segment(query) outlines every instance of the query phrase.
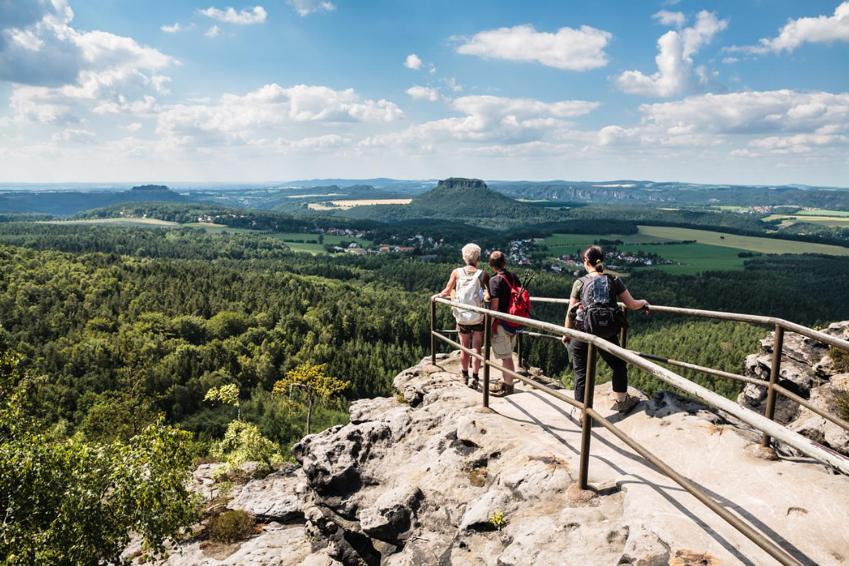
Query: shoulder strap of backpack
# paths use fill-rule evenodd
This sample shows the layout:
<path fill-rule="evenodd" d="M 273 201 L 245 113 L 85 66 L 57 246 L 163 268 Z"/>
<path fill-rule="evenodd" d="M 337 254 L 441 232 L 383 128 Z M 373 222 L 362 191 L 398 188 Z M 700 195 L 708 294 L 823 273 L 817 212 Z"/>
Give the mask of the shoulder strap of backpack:
<path fill-rule="evenodd" d="M 618 298 L 616 295 L 614 290 L 615 276 L 609 274 L 605 274 L 608 280 L 610 291 L 610 303 L 618 306 Z"/>
<path fill-rule="evenodd" d="M 582 283 L 579 296 L 580 302 L 585 308 L 588 306 L 585 302 L 585 297 L 587 292 L 588 286 L 592 279 L 588 274 L 579 278 Z"/>
<path fill-rule="evenodd" d="M 519 286 L 513 285 L 509 277 L 506 276 L 505 272 L 501 271 L 503 272 L 498 273 L 507 284 L 511 291 L 512 292 L 517 292 L 522 288 Z"/>

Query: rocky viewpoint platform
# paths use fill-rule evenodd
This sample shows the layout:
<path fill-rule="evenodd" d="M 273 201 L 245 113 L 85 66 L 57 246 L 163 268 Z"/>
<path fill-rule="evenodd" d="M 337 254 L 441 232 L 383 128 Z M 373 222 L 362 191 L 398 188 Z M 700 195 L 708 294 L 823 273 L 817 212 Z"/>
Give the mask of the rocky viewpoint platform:
<path fill-rule="evenodd" d="M 503 565 L 536 564 L 771 564 L 771 558 L 602 428 L 593 428 L 590 482 L 602 490 L 599 496 L 585 503 L 568 499 L 566 491 L 577 475 L 580 427 L 569 406 L 527 386 L 510 397 L 491 399 L 492 412 L 481 409 L 481 394 L 464 386 L 457 375 L 458 358 L 448 355 L 434 367 L 425 361 L 395 377 L 396 397 L 357 401 L 350 407 L 351 423 L 304 438 L 293 451 L 301 465 L 232 488 L 226 507 L 250 511 L 261 523 L 256 536 L 239 544 L 213 548 L 198 540 L 173 549 L 168 564 L 482 564 Z M 667 393 L 642 403 L 626 416 L 611 416 L 617 425 L 738 515 L 787 549 L 802 563 L 837 564 L 849 562 L 849 534 L 844 525 L 849 512 L 849 477 L 834 474 L 821 465 L 801 460 L 761 460 L 751 454 L 758 437 L 695 404 Z M 203 466 L 196 472 L 197 489 L 209 499 L 219 496 L 210 478 L 214 465 Z M 604 384 L 596 389 L 596 407 L 609 407 L 609 388 Z"/>

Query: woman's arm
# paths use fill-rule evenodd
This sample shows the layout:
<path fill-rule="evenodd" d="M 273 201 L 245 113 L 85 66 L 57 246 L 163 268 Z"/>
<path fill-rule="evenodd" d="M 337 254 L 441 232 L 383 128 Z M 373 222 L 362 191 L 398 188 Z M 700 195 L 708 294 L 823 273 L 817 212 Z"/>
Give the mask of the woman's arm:
<path fill-rule="evenodd" d="M 570 315 L 573 309 L 580 301 L 577 297 L 571 297 L 567 310 L 564 325 L 567 328 L 573 328 L 572 319 Z M 563 336 L 561 341 L 565 344 L 569 343 L 571 339 L 569 336 Z"/>
<path fill-rule="evenodd" d="M 446 286 L 442 291 L 434 295 L 434 297 L 446 297 L 450 296 L 451 291 L 453 290 L 456 284 L 456 279 L 457 277 L 456 270 L 451 272 L 450 277 Z"/>
<path fill-rule="evenodd" d="M 649 305 L 648 301 L 644 299 L 638 300 L 634 299 L 628 290 L 624 290 L 618 297 L 625 305 L 629 310 L 634 310 L 647 309 Z"/>

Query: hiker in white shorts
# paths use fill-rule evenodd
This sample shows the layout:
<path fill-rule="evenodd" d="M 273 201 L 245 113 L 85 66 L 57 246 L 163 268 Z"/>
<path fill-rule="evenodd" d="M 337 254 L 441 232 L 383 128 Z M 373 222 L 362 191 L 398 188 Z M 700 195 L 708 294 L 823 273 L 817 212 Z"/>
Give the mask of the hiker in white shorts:
<path fill-rule="evenodd" d="M 446 287 L 434 297 L 450 297 L 453 301 L 477 307 L 483 307 L 488 298 L 489 275 L 483 270 L 477 267 L 481 253 L 481 248 L 472 242 L 462 247 L 462 255 L 465 265 L 452 271 Z M 473 349 L 477 354 L 481 354 L 484 326 L 483 327 L 484 315 L 470 310 L 454 307 L 453 314 L 457 323 L 456 328 L 458 332 L 461 345 L 465 348 Z M 472 375 L 469 375 L 470 355 L 461 350 L 461 363 L 464 382 L 472 388 L 477 388 L 481 362 L 477 357 L 472 360 Z"/>

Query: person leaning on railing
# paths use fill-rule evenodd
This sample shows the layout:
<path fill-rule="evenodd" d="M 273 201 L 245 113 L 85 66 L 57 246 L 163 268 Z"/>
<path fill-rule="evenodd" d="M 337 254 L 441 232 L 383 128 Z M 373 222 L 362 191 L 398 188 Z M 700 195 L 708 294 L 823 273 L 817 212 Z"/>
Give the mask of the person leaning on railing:
<path fill-rule="evenodd" d="M 584 318 L 583 289 L 594 277 L 608 277 L 612 295 L 610 299 L 611 304 L 621 301 L 630 310 L 642 310 L 648 314 L 649 305 L 648 301 L 634 299 L 620 278 L 604 273 L 604 252 L 600 246 L 589 246 L 582 256 L 583 262 L 587 275 L 576 280 L 573 286 L 565 323 L 566 327 L 585 332 Z M 640 400 L 627 394 L 627 365 L 625 361 L 606 351 L 600 350 L 600 354 L 612 371 L 612 385 L 615 401 L 610 409 L 625 413 L 632 409 Z M 561 340 L 569 348 L 572 359 L 575 385 L 574 398 L 583 403 L 587 365 L 588 343 L 565 336 Z M 619 346 L 618 332 L 605 339 Z"/>

